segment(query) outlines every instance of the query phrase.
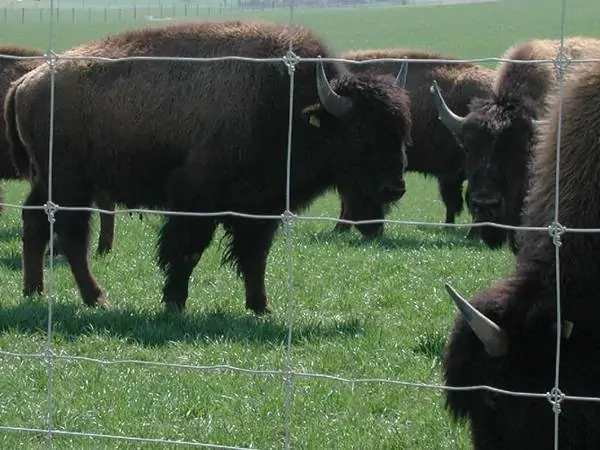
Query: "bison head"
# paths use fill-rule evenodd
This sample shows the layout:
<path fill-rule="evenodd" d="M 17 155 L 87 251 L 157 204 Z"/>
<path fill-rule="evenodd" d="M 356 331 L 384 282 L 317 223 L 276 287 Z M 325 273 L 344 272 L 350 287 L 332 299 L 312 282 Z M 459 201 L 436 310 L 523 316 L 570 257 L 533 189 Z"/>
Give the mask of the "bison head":
<path fill-rule="evenodd" d="M 550 404 L 544 394 L 551 391 L 555 384 L 556 327 L 555 298 L 553 292 L 545 292 L 533 283 L 518 283 L 510 280 L 482 292 L 470 304 L 450 286 L 446 286 L 460 312 L 444 355 L 444 378 L 449 389 L 446 393 L 446 405 L 455 420 L 466 420 L 470 423 L 474 448 L 478 450 L 553 448 L 554 428 L 554 413 Z M 570 322 L 564 321 L 562 328 L 560 390 L 567 395 L 597 396 L 600 392 L 596 381 L 600 373 L 594 355 L 600 356 L 595 342 L 580 338 L 583 330 Z M 600 404 L 563 400 L 560 418 L 560 448 L 599 448 L 600 442 Z M 536 397 L 509 394 L 503 391 L 543 394 Z M 487 385 L 493 389 L 481 388 Z"/>
<path fill-rule="evenodd" d="M 451 110 L 444 99 L 437 82 L 434 80 L 431 90 L 440 120 L 452 133 L 458 143 L 465 151 L 465 168 L 470 194 L 467 205 L 476 222 L 492 222 L 509 225 L 519 225 L 524 193 L 526 188 L 530 153 L 534 144 L 536 131 L 540 123 L 527 105 L 516 102 L 499 101 L 493 98 L 487 99 L 472 99 L 469 113 L 465 116 L 459 116 Z M 506 229 L 495 227 L 481 227 L 481 237 L 488 247 L 497 248 L 502 246 L 507 236 Z"/>
<path fill-rule="evenodd" d="M 322 130 L 321 138 L 327 141 L 329 149 L 333 152 L 333 165 L 332 170 L 336 186 L 354 221 L 382 220 L 392 204 L 400 199 L 406 191 L 404 172 L 407 163 L 405 146 L 412 144 L 410 105 L 407 93 L 400 85 L 404 82 L 405 64 L 396 78 L 380 75 L 343 73 L 329 82 L 321 60 L 317 68 L 317 90 L 320 103 L 306 108 L 302 111 L 312 126 Z M 381 235 L 384 223 L 379 223 L 356 224 L 359 231 L 366 237 Z"/>

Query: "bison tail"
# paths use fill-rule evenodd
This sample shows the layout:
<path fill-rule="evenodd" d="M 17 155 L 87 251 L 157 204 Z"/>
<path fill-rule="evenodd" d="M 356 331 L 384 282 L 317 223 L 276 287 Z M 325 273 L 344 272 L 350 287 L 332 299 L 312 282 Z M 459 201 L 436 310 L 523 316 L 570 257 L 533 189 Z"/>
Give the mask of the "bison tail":
<path fill-rule="evenodd" d="M 9 146 L 9 154 L 19 177 L 24 178 L 29 178 L 30 174 L 30 159 L 26 149 L 20 137 L 18 130 L 15 100 L 17 89 L 20 83 L 19 81 L 13 84 L 8 90 L 6 95 L 4 107 L 5 127 L 6 136 Z"/>

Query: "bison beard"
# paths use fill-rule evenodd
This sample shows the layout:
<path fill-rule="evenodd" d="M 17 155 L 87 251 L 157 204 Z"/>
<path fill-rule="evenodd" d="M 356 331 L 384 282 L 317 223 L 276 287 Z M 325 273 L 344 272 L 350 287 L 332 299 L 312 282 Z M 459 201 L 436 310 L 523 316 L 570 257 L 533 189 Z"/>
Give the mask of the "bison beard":
<path fill-rule="evenodd" d="M 412 144 L 407 146 L 407 162 L 406 171 L 419 173 L 437 178 L 440 196 L 446 208 L 445 223 L 455 223 L 456 216 L 463 212 L 463 184 L 465 180 L 465 152 L 447 128 L 439 124 L 437 111 L 429 91 L 432 81 L 437 80 L 447 93 L 447 101 L 452 108 L 462 114 L 467 114 L 471 98 L 491 96 L 495 70 L 468 63 L 447 63 L 433 62 L 409 64 L 396 62 L 373 61 L 360 64 L 347 64 L 348 69 L 355 73 L 366 73 L 395 75 L 403 64 L 407 64 L 407 69 L 404 73 L 405 85 L 411 99 L 412 126 L 411 130 Z M 383 58 L 434 59 L 457 60 L 454 56 L 408 49 L 385 49 L 383 50 L 360 50 L 343 53 L 340 58 L 358 61 L 374 60 Z M 340 220 L 353 220 L 352 213 L 341 197 Z M 357 226 L 364 236 L 378 235 L 383 232 L 383 223 L 378 226 L 371 225 L 371 230 L 364 230 Z M 338 222 L 335 227 L 335 231 L 348 231 L 351 227 L 350 223 Z M 469 237 L 474 237 L 478 229 L 472 228 L 469 233 Z"/>
<path fill-rule="evenodd" d="M 53 201 L 62 206 L 89 205 L 96 189 L 106 192 L 115 200 L 130 207 L 144 206 L 179 211 L 204 212 L 233 211 L 251 214 L 280 215 L 285 208 L 287 141 L 290 78 L 285 64 L 231 60 L 208 62 L 164 61 L 132 61 L 106 62 L 58 60 L 55 81 Z M 332 188 L 344 193 L 358 220 L 381 219 L 386 204 L 404 193 L 404 144 L 410 134 L 410 104 L 405 91 L 395 86 L 391 77 L 350 75 L 341 65 L 300 62 L 295 68 L 291 185 L 291 208 L 296 211 L 309 205 L 313 199 Z M 286 54 L 292 35 L 294 52 L 301 57 L 330 57 L 330 52 L 308 29 L 257 22 L 230 21 L 172 25 L 117 34 L 70 50 L 66 55 L 85 55 L 110 57 L 149 56 L 214 57 L 224 56 L 279 57 Z M 158 264 L 164 273 L 163 302 L 178 311 L 185 307 L 191 273 L 211 241 L 217 225 L 223 225 L 230 242 L 222 261 L 234 263 L 245 283 L 246 307 L 260 314 L 269 311 L 264 281 L 267 257 L 278 224 L 276 220 L 256 220 L 231 216 L 197 217 L 174 215 L 166 217 L 158 243 Z M 47 154 L 50 80 L 49 68 L 41 67 L 21 78 L 10 91 L 6 102 L 7 130 L 14 156 L 33 160 L 38 174 L 25 205 L 40 205 L 46 202 L 48 166 Z M 87 258 L 88 212 L 57 211 L 55 228 L 85 304 L 106 304 L 106 297 L 90 271 Z M 43 291 L 43 251 L 48 235 L 48 221 L 43 211 L 23 210 L 24 295 Z"/>
<path fill-rule="evenodd" d="M 471 195 L 468 206 L 476 222 L 493 222 L 513 226 L 520 226 L 523 203 L 529 181 L 528 168 L 536 142 L 538 131 L 548 111 L 551 99 L 558 89 L 557 70 L 550 64 L 524 64 L 507 61 L 500 64 L 492 96 L 474 99 L 470 106 L 470 112 L 464 116 L 445 103 L 441 88 L 434 82 L 431 90 L 442 121 L 466 150 L 466 173 Z M 552 59 L 558 55 L 560 40 L 533 40 L 520 43 L 509 49 L 503 57 L 507 59 L 520 61 Z M 600 39 L 572 36 L 564 41 L 564 52 L 570 58 L 600 57 Z M 485 226 L 480 228 L 481 239 L 491 248 L 499 248 L 507 241 L 514 254 L 519 250 L 513 230 Z M 566 77 L 570 77 L 571 67 L 566 72 Z"/>
<path fill-rule="evenodd" d="M 515 272 L 502 282 L 477 294 L 470 304 L 449 287 L 452 298 L 460 310 L 444 356 L 444 376 L 447 385 L 460 387 L 485 385 L 516 392 L 545 393 L 553 389 L 557 338 L 555 245 L 547 233 L 521 231 L 518 235 L 520 250 L 516 257 Z M 561 322 L 561 353 L 559 388 L 566 396 L 600 397 L 600 331 L 598 327 L 600 279 L 600 234 L 566 233 L 561 236 L 560 258 Z M 561 146 L 559 214 L 559 223 L 569 228 L 600 228 L 600 198 L 598 191 L 600 168 L 600 143 L 594 130 L 600 128 L 600 64 L 585 63 L 576 67 L 565 87 Z M 554 414 L 547 399 L 514 396 L 483 390 L 446 392 L 446 404 L 454 418 L 470 421 L 474 448 L 484 450 L 554 448 Z M 556 148 L 560 105 L 555 101 L 548 116 L 550 124 L 541 129 L 531 168 L 532 183 L 525 200 L 523 224 L 530 227 L 546 227 L 554 220 L 555 175 L 557 167 Z M 600 449 L 600 403 L 565 399 L 561 402 L 558 449 Z"/>

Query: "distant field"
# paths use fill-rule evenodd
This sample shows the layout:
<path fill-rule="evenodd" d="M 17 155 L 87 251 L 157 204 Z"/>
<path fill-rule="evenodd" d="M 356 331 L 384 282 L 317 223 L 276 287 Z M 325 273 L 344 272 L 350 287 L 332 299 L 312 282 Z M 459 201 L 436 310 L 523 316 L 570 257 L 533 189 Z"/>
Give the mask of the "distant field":
<path fill-rule="evenodd" d="M 466 229 L 413 226 L 387 226 L 385 237 L 367 245 L 354 230 L 348 237 L 331 234 L 332 221 L 299 221 L 294 224 L 293 291 L 296 304 L 291 362 L 294 371 L 354 378 L 378 378 L 440 384 L 440 355 L 456 312 L 442 287 L 449 280 L 468 296 L 505 275 L 512 267 L 512 255 L 506 250 L 493 252 L 463 239 Z M 288 281 L 287 248 L 284 233 L 279 233 L 269 260 L 267 287 L 274 312 L 270 318 L 257 319 L 244 311 L 243 285 L 229 268 L 219 269 L 218 237 L 194 272 L 187 312 L 180 320 L 161 315 L 160 293 L 163 280 L 153 260 L 159 217 L 117 216 L 115 250 L 105 258 L 93 257 L 93 271 L 116 307 L 114 311 L 89 311 L 82 304 L 66 262 L 58 260 L 54 267 L 53 351 L 60 356 L 82 356 L 103 360 L 138 360 L 203 366 L 221 364 L 261 370 L 283 369 L 288 325 Z M 84 360 L 72 361 L 54 360 L 52 387 L 52 425 L 59 430 L 177 440 L 259 448 L 280 448 L 285 434 L 284 385 L 280 376 L 146 366 L 127 363 L 105 364 Z M 294 12 L 294 20 L 317 29 L 336 50 L 401 46 L 442 51 L 464 57 L 500 56 L 509 46 L 524 38 L 559 38 L 560 1 L 508 0 L 500 2 L 453 6 L 304 9 Z M 318 378 L 294 377 L 291 428 L 292 448 L 321 449 L 467 449 L 470 445 L 467 429 L 451 423 L 444 409 L 441 391 L 379 383 L 352 384 Z M 0 217 L 0 350 L 19 353 L 44 352 L 48 313 L 45 301 L 21 299 L 20 212 L 10 209 Z M 48 380 L 43 360 L 0 356 L 0 425 L 46 429 Z M 98 9 L 60 9 L 54 29 L 53 50 L 59 50 L 113 32 L 149 25 L 144 15 L 160 16 L 160 8 L 142 9 Z M 48 49 L 49 10 L 0 9 L 0 43 L 14 43 Z M 408 192 L 390 216 L 394 219 L 440 222 L 445 214 L 433 179 L 407 175 Z M 597 0 L 569 0 L 566 34 L 600 35 Z M 165 448 L 158 444 L 56 436 L 56 448 Z M 276 21 L 288 21 L 288 10 L 248 12 L 198 9 L 199 19 L 259 17 Z M 45 448 L 45 435 L 0 431 L 1 448 Z M 337 218 L 339 204 L 332 193 L 316 202 L 305 214 Z M 20 204 L 28 191 L 23 183 L 3 183 L 9 202 Z M 184 5 L 163 5 L 162 17 L 186 18 Z M 187 18 L 196 18 L 195 8 L 187 8 Z M 469 221 L 464 212 L 459 221 Z"/>
<path fill-rule="evenodd" d="M 312 27 L 322 33 L 334 47 L 340 50 L 363 47 L 411 46 L 448 52 L 467 57 L 499 56 L 508 46 L 519 40 L 534 37 L 559 38 L 560 2 L 548 4 L 538 0 L 505 0 L 507 1 L 466 5 L 432 6 L 422 7 L 382 6 L 370 8 L 302 9 L 294 11 L 294 20 Z M 62 50 L 74 44 L 112 32 L 157 23 L 146 21 L 145 16 L 211 20 L 230 18 L 258 17 L 276 21 L 286 21 L 290 18 L 288 8 L 261 12 L 247 12 L 214 8 L 188 7 L 186 12 L 184 3 L 173 3 L 159 7 L 148 7 L 113 9 L 104 10 L 75 8 L 74 17 L 72 9 L 59 9 L 57 24 L 54 28 L 54 50 Z M 21 10 L 8 8 L 5 20 L 0 9 L 0 42 L 16 42 L 46 49 L 48 44 L 48 23 L 51 15 L 47 9 L 26 10 L 23 24 Z M 596 5 L 590 0 L 573 0 L 568 3 L 566 30 L 568 34 L 597 34 Z"/>

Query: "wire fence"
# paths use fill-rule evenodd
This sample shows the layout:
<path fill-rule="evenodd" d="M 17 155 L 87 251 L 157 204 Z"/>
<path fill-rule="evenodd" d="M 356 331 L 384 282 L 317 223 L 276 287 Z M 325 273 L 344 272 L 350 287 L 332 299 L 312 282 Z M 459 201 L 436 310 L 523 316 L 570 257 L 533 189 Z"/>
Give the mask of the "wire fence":
<path fill-rule="evenodd" d="M 255 6 L 221 5 L 216 6 L 188 5 L 174 5 L 120 7 L 116 8 L 99 8 L 95 7 L 83 8 L 69 8 L 53 9 L 38 8 L 34 9 L 24 8 L 4 8 L 1 14 L 5 24 L 12 24 L 47 23 L 51 20 L 57 23 L 106 23 L 140 21 L 163 21 L 226 16 L 256 11 L 285 11 L 285 7 L 274 4 L 264 4 Z M 331 4 L 328 8 L 334 7 Z"/>
<path fill-rule="evenodd" d="M 6 25 L 40 23 L 46 24 L 50 21 L 57 23 L 107 23 L 141 21 L 154 21 L 187 20 L 197 18 L 213 18 L 251 13 L 274 11 L 285 12 L 290 8 L 288 0 L 257 0 L 241 2 L 222 1 L 209 4 L 191 2 L 177 3 L 138 4 L 105 6 L 91 5 L 68 5 L 52 7 L 45 7 L 35 4 L 24 7 L 18 4 L 2 7 L 0 16 Z M 328 0 L 326 1 L 305 1 L 299 6 L 304 9 L 330 10 L 338 8 L 347 8 L 405 6 L 425 4 L 443 4 L 444 0 L 405 0 L 385 2 L 369 2 L 358 0 Z M 475 3 L 494 0 L 452 0 L 452 3 Z M 299 3 L 294 4 L 298 9 Z"/>
<path fill-rule="evenodd" d="M 380 378 L 346 378 L 320 373 L 314 373 L 295 370 L 292 355 L 292 340 L 296 310 L 294 290 L 294 222 L 299 220 L 341 222 L 352 224 L 380 223 L 413 226 L 452 227 L 471 227 L 494 226 L 512 230 L 545 231 L 554 240 L 556 261 L 557 323 L 561 323 L 560 251 L 561 237 L 564 233 L 598 233 L 600 229 L 578 229 L 565 227 L 559 223 L 559 181 L 562 117 L 562 98 L 564 90 L 564 75 L 567 65 L 600 60 L 567 58 L 564 49 L 566 0 L 562 0 L 561 37 L 561 49 L 554 60 L 521 61 L 499 58 L 488 58 L 455 60 L 433 59 L 380 59 L 357 62 L 338 58 L 301 58 L 292 51 L 292 38 L 288 54 L 266 59 L 237 57 L 199 58 L 185 58 L 133 57 L 115 58 L 66 56 L 54 53 L 52 41 L 54 23 L 59 23 L 59 15 L 51 16 L 48 51 L 43 58 L 51 68 L 51 91 L 50 96 L 51 110 L 50 123 L 48 199 L 42 207 L 30 207 L 14 204 L 5 204 L 8 208 L 44 210 L 47 215 L 50 227 L 50 237 L 54 236 L 55 213 L 59 211 L 84 211 L 114 214 L 144 213 L 201 217 L 214 217 L 224 215 L 248 218 L 281 221 L 284 231 L 287 255 L 287 336 L 283 369 L 262 370 L 226 365 L 211 365 L 207 366 L 163 363 L 158 361 L 96 359 L 83 356 L 57 354 L 53 342 L 53 311 L 56 291 L 53 281 L 54 272 L 53 257 L 55 252 L 53 238 L 49 240 L 50 250 L 47 290 L 48 319 L 45 348 L 38 353 L 20 353 L 0 351 L 1 356 L 15 358 L 32 358 L 44 361 L 48 375 L 46 429 L 14 426 L 6 424 L 0 426 L 0 430 L 46 434 L 48 445 L 52 446 L 54 436 L 65 435 L 138 442 L 218 448 L 243 448 L 217 444 L 180 441 L 132 436 L 80 432 L 55 429 L 53 422 L 53 406 L 54 402 L 53 381 L 54 362 L 59 360 L 82 361 L 106 366 L 135 364 L 148 367 L 161 367 L 182 369 L 199 372 L 240 373 L 281 377 L 284 381 L 285 432 L 283 446 L 286 450 L 291 447 L 291 417 L 294 379 L 305 378 L 322 379 L 354 386 L 359 384 L 380 383 L 416 388 L 463 391 L 484 389 L 511 396 L 547 399 L 555 415 L 555 448 L 558 449 L 560 404 L 564 400 L 600 402 L 600 398 L 566 395 L 560 390 L 561 326 L 557 326 L 556 346 L 555 383 L 545 392 L 518 392 L 505 390 L 490 386 L 457 387 Z M 454 64 L 465 62 L 513 62 L 517 64 L 553 64 L 559 72 L 560 109 L 556 144 L 557 160 L 554 221 L 544 227 L 512 226 L 490 222 L 482 222 L 474 224 L 447 224 L 415 221 L 385 220 L 350 221 L 331 217 L 313 217 L 294 214 L 290 207 L 290 182 L 293 126 L 295 69 L 298 64 L 314 63 L 318 61 L 340 61 L 350 64 L 367 64 L 374 61 L 399 62 L 405 61 L 411 64 L 439 62 Z M 55 65 L 59 59 L 111 61 L 137 60 L 190 61 L 204 63 L 212 61 L 235 60 L 251 61 L 255 63 L 279 62 L 288 70 L 290 86 L 287 153 L 286 194 L 286 209 L 277 215 L 258 215 L 227 211 L 204 213 L 142 209 L 122 209 L 111 211 L 90 207 L 67 207 L 54 203 L 52 188 L 52 167 L 53 149 Z M 4 58 L 21 59 L 39 59 L 39 57 L 23 57 L 0 55 Z M 294 4 L 290 8 L 289 24 L 293 24 Z"/>
<path fill-rule="evenodd" d="M 11 6 L 2 8 L 0 16 L 6 25 L 40 23 L 47 24 L 50 20 L 59 23 L 107 23 L 141 21 L 155 21 L 186 20 L 198 18 L 206 18 L 237 15 L 248 13 L 275 11 L 284 12 L 290 7 L 283 2 L 271 1 L 259 1 L 251 3 L 232 3 L 222 2 L 217 4 L 183 3 L 103 7 L 97 6 L 82 7 L 82 6 L 46 8 L 42 7 L 23 7 Z M 306 3 L 302 7 L 306 9 L 312 9 L 325 10 L 339 8 L 357 8 L 375 5 L 356 1 L 334 0 L 336 1 Z"/>

